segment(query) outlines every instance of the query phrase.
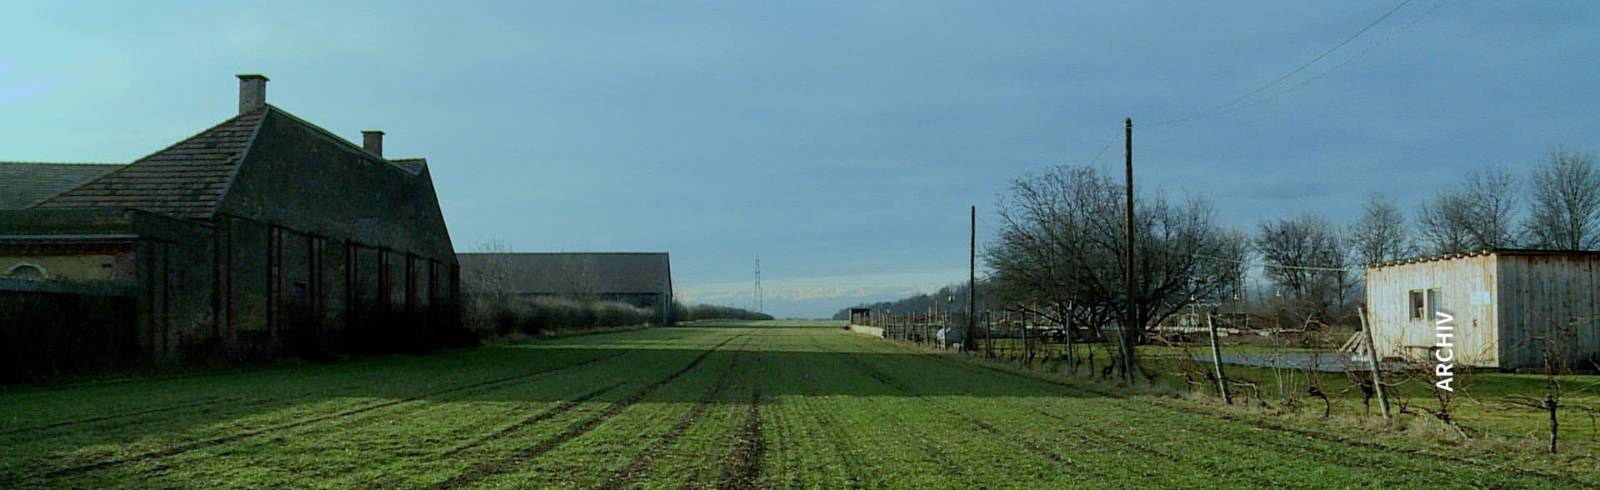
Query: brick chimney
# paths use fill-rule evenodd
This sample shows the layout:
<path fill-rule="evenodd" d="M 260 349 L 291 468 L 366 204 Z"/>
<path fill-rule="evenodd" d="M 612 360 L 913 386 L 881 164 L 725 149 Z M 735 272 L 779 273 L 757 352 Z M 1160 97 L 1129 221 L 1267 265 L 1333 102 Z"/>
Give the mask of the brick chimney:
<path fill-rule="evenodd" d="M 383 140 L 384 132 L 375 130 L 367 130 L 362 131 L 363 149 L 377 156 L 382 157 L 383 153 Z"/>
<path fill-rule="evenodd" d="M 259 74 L 236 74 L 240 82 L 239 99 L 239 113 L 244 114 L 260 108 L 266 104 L 266 87 L 267 77 Z"/>

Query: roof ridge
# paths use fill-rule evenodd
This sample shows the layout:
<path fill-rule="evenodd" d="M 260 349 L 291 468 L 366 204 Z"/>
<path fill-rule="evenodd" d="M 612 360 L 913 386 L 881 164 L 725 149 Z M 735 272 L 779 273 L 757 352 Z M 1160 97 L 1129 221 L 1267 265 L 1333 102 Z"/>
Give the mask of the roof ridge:
<path fill-rule="evenodd" d="M 348 149 L 388 164 L 393 168 L 414 176 L 418 174 L 394 164 L 395 160 L 391 160 L 368 151 L 363 147 L 354 143 L 335 133 L 275 105 L 269 103 L 263 105 L 279 114 L 287 117 L 318 132 L 336 142 L 343 145 Z M 418 157 L 413 159 L 421 160 L 425 158 Z"/>
<path fill-rule="evenodd" d="M 267 112 L 273 108 L 269 105 L 263 104 L 261 116 L 251 130 L 249 136 L 246 140 L 230 172 L 208 214 L 210 218 L 215 218 L 222 205 L 222 201 L 226 200 L 243 167 L 244 162 L 255 142 L 265 122 Z"/>
<path fill-rule="evenodd" d="M 129 165 L 126 163 L 85 162 L 50 162 L 28 161 L 0 161 L 0 165 L 17 165 L 58 166 L 124 166 Z"/>

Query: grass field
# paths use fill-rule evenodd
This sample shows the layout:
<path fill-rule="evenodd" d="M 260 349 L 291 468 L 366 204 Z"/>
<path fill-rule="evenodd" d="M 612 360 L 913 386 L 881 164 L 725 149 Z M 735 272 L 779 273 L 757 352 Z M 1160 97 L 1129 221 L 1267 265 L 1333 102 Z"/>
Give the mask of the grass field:
<path fill-rule="evenodd" d="M 56 487 L 219 488 L 325 487 L 340 488 L 714 487 L 721 488 L 1240 488 L 1444 487 L 1449 488 L 1569 488 L 1597 484 L 1592 461 L 1577 467 L 1504 462 L 1486 454 L 1428 445 L 1365 444 L 1333 435 L 1261 424 L 1180 399 L 1108 391 L 1103 386 L 1023 374 L 999 366 L 926 353 L 823 325 L 764 323 L 664 328 L 542 340 L 422 356 L 399 356 L 338 364 L 290 366 L 52 388 L 26 388 L 0 394 L 0 488 Z"/>

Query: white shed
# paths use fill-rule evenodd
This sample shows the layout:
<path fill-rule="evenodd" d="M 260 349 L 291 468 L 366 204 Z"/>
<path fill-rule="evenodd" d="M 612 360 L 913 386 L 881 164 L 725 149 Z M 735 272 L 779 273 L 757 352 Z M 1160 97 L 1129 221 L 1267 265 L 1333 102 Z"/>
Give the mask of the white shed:
<path fill-rule="evenodd" d="M 1501 249 L 1464 254 L 1413 259 L 1376 264 L 1366 268 L 1367 306 L 1378 352 L 1385 358 L 1420 358 L 1431 355 L 1439 341 L 1436 311 L 1451 315 L 1453 352 L 1456 364 L 1492 368 L 1542 368 L 1547 349 L 1564 358 L 1566 368 L 1593 369 L 1600 354 L 1600 252 L 1581 252 Z"/>

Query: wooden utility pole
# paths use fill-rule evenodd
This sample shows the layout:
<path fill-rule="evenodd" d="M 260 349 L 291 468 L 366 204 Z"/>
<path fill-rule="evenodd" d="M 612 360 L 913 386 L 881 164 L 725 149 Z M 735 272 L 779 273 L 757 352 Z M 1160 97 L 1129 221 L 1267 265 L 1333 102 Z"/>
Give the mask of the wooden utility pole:
<path fill-rule="evenodd" d="M 976 328 L 976 320 L 975 295 L 976 291 L 975 274 L 975 244 L 976 214 L 975 205 L 971 205 L 970 210 L 969 249 L 969 289 L 967 315 L 967 327 L 963 339 L 963 350 L 969 352 L 975 349 L 976 344 L 972 336 Z"/>
<path fill-rule="evenodd" d="M 1375 394 L 1378 398 L 1382 415 L 1386 419 L 1392 419 L 1389 405 L 1383 385 L 1380 368 L 1379 357 L 1372 332 L 1371 325 L 1368 321 L 1365 306 L 1358 307 L 1358 313 L 1362 324 L 1362 328 L 1368 349 L 1368 366 L 1371 371 Z"/>
<path fill-rule="evenodd" d="M 1210 340 L 1215 372 L 1218 382 L 1219 392 L 1227 404 L 1231 405 L 1232 400 L 1227 381 L 1220 358 L 1220 348 L 1218 336 L 1218 330 L 1214 323 L 1212 315 L 1208 312 L 1206 315 L 1206 321 L 1210 334 Z"/>
<path fill-rule="evenodd" d="M 1130 333 L 1136 327 L 1138 303 L 1135 296 L 1135 276 L 1134 199 L 1132 143 L 1133 125 L 1129 117 L 1125 121 L 1125 178 L 1126 182 L 1125 237 L 1126 257 L 1124 274 L 1125 290 L 1125 307 L 1123 322 L 1119 329 L 1119 349 L 1122 359 L 1123 380 L 1130 385 L 1134 382 L 1133 368 L 1134 364 Z"/>

